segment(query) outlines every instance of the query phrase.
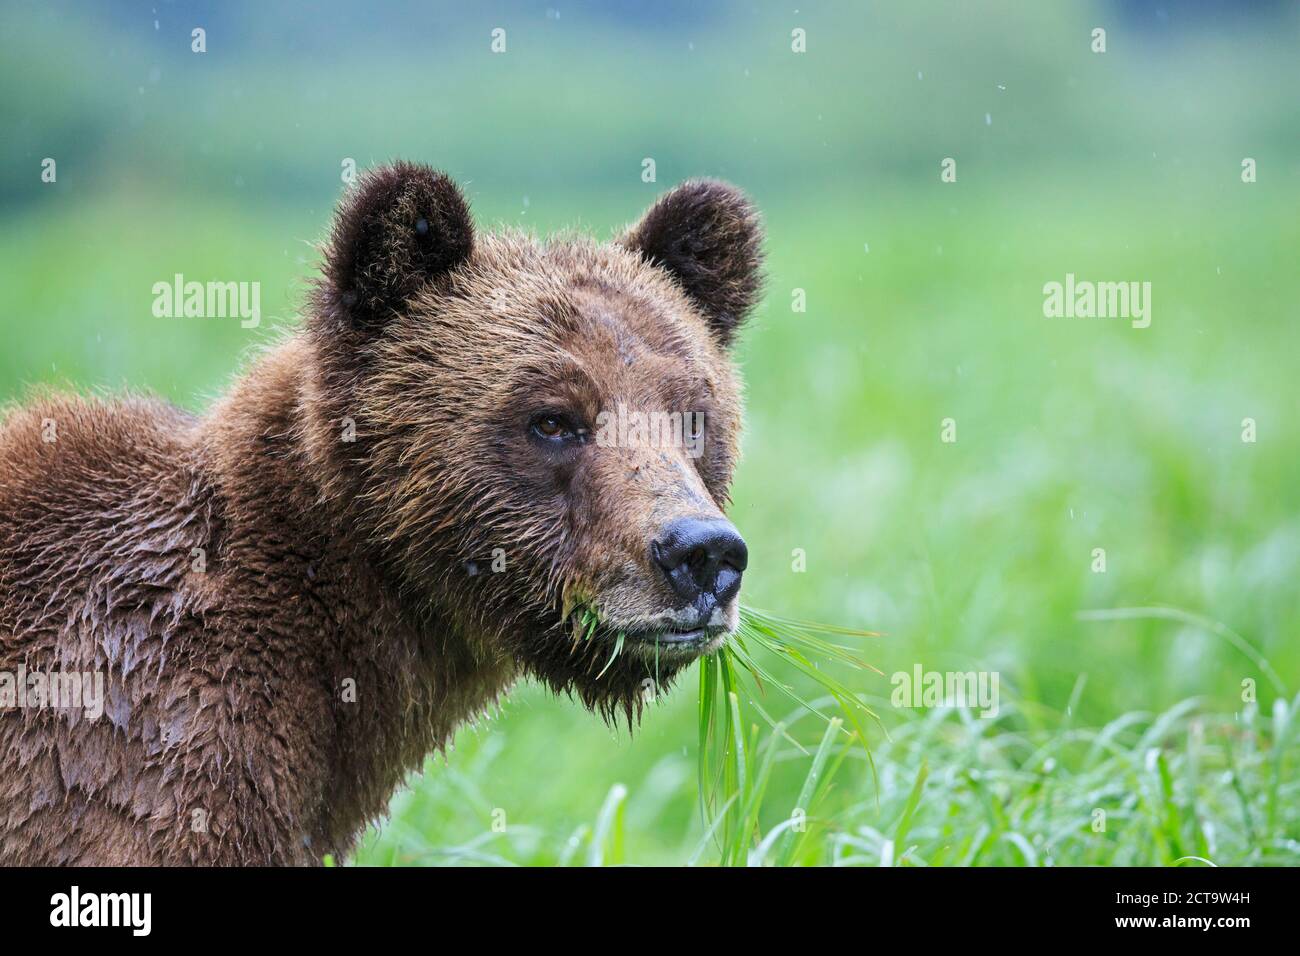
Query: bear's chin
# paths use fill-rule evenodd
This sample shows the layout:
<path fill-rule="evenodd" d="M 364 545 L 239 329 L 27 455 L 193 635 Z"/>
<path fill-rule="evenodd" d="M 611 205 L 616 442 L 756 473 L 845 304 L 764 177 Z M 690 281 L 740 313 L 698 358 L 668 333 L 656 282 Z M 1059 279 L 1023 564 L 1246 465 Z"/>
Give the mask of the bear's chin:
<path fill-rule="evenodd" d="M 638 645 L 621 647 L 615 654 L 616 642 L 601 635 L 579 642 L 559 638 L 552 632 L 547 640 L 540 640 L 520 649 L 520 657 L 526 671 L 559 694 L 575 697 L 591 711 L 610 721 L 625 718 L 631 727 L 638 722 L 644 709 L 666 693 L 679 673 L 695 660 L 696 653 L 665 652 L 656 659 L 652 650 Z"/>

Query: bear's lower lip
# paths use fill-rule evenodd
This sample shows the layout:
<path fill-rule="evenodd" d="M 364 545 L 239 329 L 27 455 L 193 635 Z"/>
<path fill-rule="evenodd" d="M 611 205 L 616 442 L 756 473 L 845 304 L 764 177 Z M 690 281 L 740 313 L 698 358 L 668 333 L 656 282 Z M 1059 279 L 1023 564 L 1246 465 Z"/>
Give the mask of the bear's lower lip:
<path fill-rule="evenodd" d="M 673 626 L 667 623 L 656 626 L 643 622 L 630 625 L 620 625 L 617 621 L 603 620 L 595 631 L 585 632 L 581 629 L 581 619 L 574 619 L 580 621 L 577 625 L 579 638 L 596 634 L 602 642 L 624 641 L 646 653 L 667 652 L 694 656 L 712 649 L 729 635 L 730 629 L 723 625 L 712 623 L 703 623 L 694 627 Z"/>
<path fill-rule="evenodd" d="M 697 647 L 706 645 L 725 635 L 727 629 L 714 626 L 703 626 L 687 630 L 656 630 L 630 634 L 637 642 L 649 647 L 684 649 Z"/>
<path fill-rule="evenodd" d="M 711 635 L 709 629 L 703 628 L 698 628 L 686 631 L 667 631 L 654 634 L 644 639 L 669 644 L 686 644 L 701 641 Z"/>

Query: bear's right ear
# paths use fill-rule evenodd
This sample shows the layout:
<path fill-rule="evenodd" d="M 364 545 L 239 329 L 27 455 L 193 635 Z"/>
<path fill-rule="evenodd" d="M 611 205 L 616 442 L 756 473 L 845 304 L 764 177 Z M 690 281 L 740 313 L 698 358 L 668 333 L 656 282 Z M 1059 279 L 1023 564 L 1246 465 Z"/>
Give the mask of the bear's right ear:
<path fill-rule="evenodd" d="M 749 199 L 733 185 L 713 180 L 690 180 L 660 197 L 637 224 L 619 240 L 627 248 L 640 253 L 647 261 L 666 270 L 701 309 L 722 346 L 731 346 L 738 327 L 757 303 L 762 282 L 762 229 L 758 215 Z"/>
<path fill-rule="evenodd" d="M 378 328 L 430 280 L 454 269 L 470 256 L 473 246 L 473 228 L 467 203 L 452 179 L 426 166 L 400 161 L 368 171 L 339 204 L 325 253 L 324 276 L 318 292 L 327 314 L 344 323 L 364 330 Z"/>

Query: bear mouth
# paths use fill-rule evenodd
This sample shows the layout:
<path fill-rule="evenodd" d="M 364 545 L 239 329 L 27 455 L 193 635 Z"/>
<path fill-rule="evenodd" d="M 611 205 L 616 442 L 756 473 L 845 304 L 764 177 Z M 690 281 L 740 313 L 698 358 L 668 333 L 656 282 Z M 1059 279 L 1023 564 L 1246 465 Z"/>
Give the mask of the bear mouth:
<path fill-rule="evenodd" d="M 657 633 L 650 639 L 669 644 L 688 644 L 701 642 L 717 634 L 717 629 L 712 629 L 701 627 L 687 630 L 670 630 Z"/>
<path fill-rule="evenodd" d="M 727 640 L 733 629 L 726 624 L 716 621 L 656 621 L 652 622 L 640 621 L 623 625 L 614 620 L 601 620 L 591 633 L 592 638 L 606 644 L 621 641 L 624 647 L 650 659 L 660 656 L 691 658 L 715 651 Z"/>
<path fill-rule="evenodd" d="M 683 648 L 705 644 L 727 633 L 727 628 L 718 626 L 704 625 L 692 628 L 645 629 L 647 630 L 625 632 L 628 639 L 651 645 L 657 644 Z"/>
<path fill-rule="evenodd" d="M 730 637 L 731 631 L 726 625 L 704 624 L 692 627 L 675 625 L 651 627 L 639 627 L 621 630 L 625 643 L 628 647 L 648 660 L 658 657 L 679 658 L 692 658 L 716 651 Z"/>

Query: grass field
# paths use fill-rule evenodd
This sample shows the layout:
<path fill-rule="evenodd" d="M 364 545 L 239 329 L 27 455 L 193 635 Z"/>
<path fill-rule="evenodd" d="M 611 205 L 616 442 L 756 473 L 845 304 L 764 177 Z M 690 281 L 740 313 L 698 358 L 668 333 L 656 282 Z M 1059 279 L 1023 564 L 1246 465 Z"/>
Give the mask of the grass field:
<path fill-rule="evenodd" d="M 522 57 L 459 105 L 438 101 L 434 120 L 458 123 L 444 144 L 437 126 L 384 127 L 390 117 L 420 117 L 426 88 L 397 82 L 382 116 L 355 87 L 356 63 L 304 94 L 312 67 L 261 63 L 246 75 L 195 76 L 168 65 L 155 97 L 207 103 L 216 133 L 152 106 L 136 107 L 103 149 L 106 173 L 65 163 L 59 190 L 25 193 L 4 208 L 5 311 L 0 319 L 0 401 L 39 381 L 82 388 L 144 386 L 197 410 L 224 388 L 241 362 L 295 319 L 337 184 L 338 154 L 444 162 L 467 180 L 477 219 L 548 229 L 577 224 L 607 236 L 677 178 L 721 171 L 753 191 L 770 231 L 768 295 L 738 348 L 748 393 L 748 428 L 732 513 L 751 550 L 743 598 L 774 613 L 880 631 L 860 652 L 884 674 L 842 672 L 882 718 L 863 747 L 838 736 L 806 791 L 823 724 L 791 712 L 788 741 L 759 728 L 757 755 L 774 759 L 748 861 L 879 865 L 1300 864 L 1300 429 L 1296 182 L 1295 113 L 1260 91 L 1294 88 L 1264 70 L 1122 73 L 1123 33 L 1110 62 L 1061 55 L 983 20 L 944 32 L 945 13 L 929 11 L 901 33 L 872 28 L 861 60 L 850 28 L 821 13 L 829 56 L 797 76 L 784 58 L 787 33 L 743 56 L 701 27 L 696 61 L 672 35 L 641 49 L 575 45 L 547 105 L 510 99 L 559 54 L 518 41 Z M 360 864 L 715 864 L 720 854 L 699 816 L 695 670 L 629 735 L 526 683 L 400 793 L 351 861 Z M 149 289 L 174 274 L 261 282 L 263 327 L 244 331 L 236 320 L 154 319 Z M 1152 283 L 1151 323 L 1043 317 L 1043 285 L 1067 277 Z M 1002 697 L 996 718 L 970 708 L 893 706 L 892 675 L 923 670 L 997 673 Z M 676 96 L 696 82 L 735 113 L 671 117 L 637 83 L 658 62 Z M 610 155 L 634 170 L 649 141 L 664 155 L 658 184 L 613 183 Z M 1023 16 L 1039 38 L 1083 28 L 1087 17 L 1044 10 Z M 240 127 L 222 111 L 256 100 L 262 87 L 271 105 Z M 1244 185 L 1238 167 L 1247 148 L 1261 155 L 1261 181 Z M 959 181 L 940 184 L 938 159 L 960 154 Z M 591 101 L 607 97 L 606 124 L 580 122 Z M 781 718 L 790 708 L 770 692 L 758 702 Z M 177 159 L 154 178 L 149 151 Z M 605 69 L 624 54 L 638 69 Z M 887 66 L 893 86 L 870 86 Z"/>

